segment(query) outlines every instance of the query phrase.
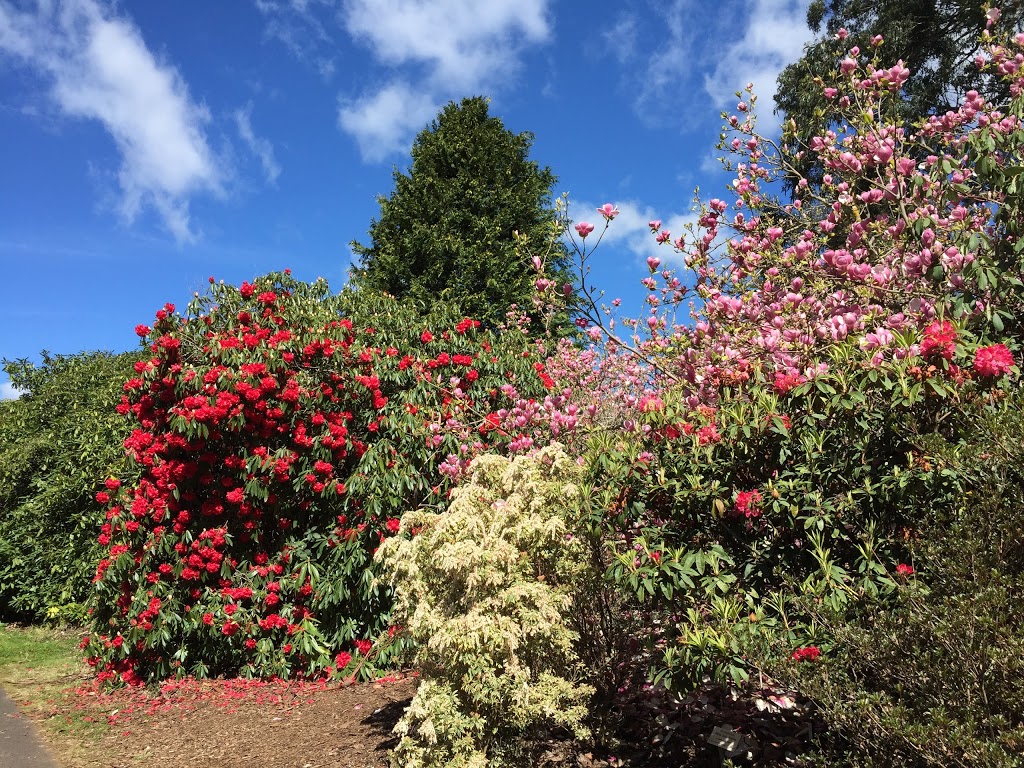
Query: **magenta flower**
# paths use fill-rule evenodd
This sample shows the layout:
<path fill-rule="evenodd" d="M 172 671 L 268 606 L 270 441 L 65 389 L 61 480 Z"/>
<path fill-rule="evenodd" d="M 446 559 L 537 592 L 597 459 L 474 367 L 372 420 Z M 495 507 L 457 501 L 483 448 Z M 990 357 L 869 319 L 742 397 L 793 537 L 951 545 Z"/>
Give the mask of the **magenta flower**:
<path fill-rule="evenodd" d="M 976 351 L 973 365 L 974 369 L 980 376 L 988 378 L 996 378 L 1008 372 L 1014 364 L 1013 355 L 1005 345 L 1000 343 L 980 348 Z"/>
<path fill-rule="evenodd" d="M 598 213 L 602 214 L 607 221 L 612 221 L 619 213 L 619 209 L 610 203 L 607 203 L 596 209 Z"/>
<path fill-rule="evenodd" d="M 581 238 L 586 238 L 594 229 L 593 225 L 587 222 L 580 222 L 575 225 L 575 229 Z"/>
<path fill-rule="evenodd" d="M 737 514 L 749 518 L 758 518 L 761 514 L 761 508 L 762 496 L 757 489 L 749 491 L 741 491 L 737 493 L 735 504 L 735 510 Z"/>
<path fill-rule="evenodd" d="M 955 343 L 957 334 L 955 327 L 947 321 L 935 321 L 925 328 L 922 341 L 920 345 L 920 355 L 925 358 L 936 356 L 949 360 L 953 358 L 955 351 Z"/>

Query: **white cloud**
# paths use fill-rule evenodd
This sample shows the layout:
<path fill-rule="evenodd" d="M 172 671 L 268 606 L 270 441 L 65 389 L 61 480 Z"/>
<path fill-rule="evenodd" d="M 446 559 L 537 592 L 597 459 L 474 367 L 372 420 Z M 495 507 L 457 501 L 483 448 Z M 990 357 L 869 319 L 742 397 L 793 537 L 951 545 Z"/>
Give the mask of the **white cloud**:
<path fill-rule="evenodd" d="M 520 56 L 526 47 L 549 41 L 552 32 L 547 11 L 548 0 L 423 0 L 347 0 L 343 5 L 343 24 L 351 36 L 369 48 L 378 62 L 392 68 L 404 68 L 405 75 L 392 78 L 383 89 L 343 100 L 339 112 L 339 125 L 356 139 L 365 160 L 380 160 L 390 154 L 407 150 L 413 134 L 437 112 L 438 105 L 448 100 L 500 87 L 515 75 L 520 65 Z"/>
<path fill-rule="evenodd" d="M 786 65 L 801 58 L 803 45 L 813 37 L 805 21 L 809 0 L 721 0 L 713 7 L 695 0 L 673 0 L 669 3 L 648 2 L 645 12 L 656 18 L 658 22 L 632 26 L 626 17 L 618 17 L 602 34 L 609 44 L 608 53 L 628 65 L 622 86 L 635 93 L 634 110 L 645 122 L 660 124 L 672 119 L 685 131 L 704 125 L 722 110 L 734 106 L 734 93 L 753 81 L 759 98 L 762 127 L 777 125 L 771 114 L 777 75 Z"/>
<path fill-rule="evenodd" d="M 317 17 L 317 12 L 321 7 L 332 9 L 333 0 L 255 0 L 256 7 L 265 19 L 265 35 L 282 43 L 289 52 L 299 60 L 312 65 L 325 81 L 332 78 L 336 69 L 332 50 L 334 42 L 326 27 Z"/>
<path fill-rule="evenodd" d="M 339 108 L 338 122 L 340 127 L 355 138 L 364 159 L 371 162 L 381 161 L 391 154 L 407 151 L 410 143 L 409 136 L 423 129 L 439 111 L 439 106 L 429 94 L 417 90 L 405 82 L 396 81 L 373 94 L 348 102 L 343 102 Z"/>
<path fill-rule="evenodd" d="M 121 215 L 130 223 L 146 206 L 155 209 L 178 242 L 191 242 L 196 236 L 190 223 L 189 202 L 194 194 L 205 192 L 222 195 L 224 173 L 206 140 L 204 125 L 210 120 L 207 109 L 191 99 L 187 85 L 173 65 L 158 60 L 147 47 L 137 28 L 129 20 L 114 16 L 111 10 L 96 0 L 69 0 L 58 7 L 40 0 L 34 10 L 21 12 L 0 4 L 0 49 L 26 62 L 51 82 L 50 96 L 65 115 L 99 121 L 114 140 L 122 159 L 118 175 Z"/>
<path fill-rule="evenodd" d="M 759 99 L 758 114 L 762 131 L 768 126 L 777 127 L 778 123 L 772 112 L 777 76 L 785 66 L 796 61 L 802 56 L 803 46 L 814 37 L 806 22 L 807 0 L 747 0 L 747 24 L 742 38 L 723 46 L 723 51 L 713 72 L 705 76 L 705 89 L 719 109 L 733 108 L 735 101 L 735 92 L 743 89 L 751 82 Z"/>
<path fill-rule="evenodd" d="M 275 157 L 272 144 L 269 140 L 255 135 L 251 123 L 252 104 L 251 102 L 243 109 L 236 110 L 233 115 L 239 135 L 253 154 L 259 159 L 264 171 L 264 175 L 270 184 L 274 184 L 281 173 L 281 168 Z"/>
<path fill-rule="evenodd" d="M 0 400 L 10 400 L 17 399 L 21 393 L 13 387 L 12 381 L 5 381 L 0 383 Z"/>
<path fill-rule="evenodd" d="M 546 0 L 460 0 L 349 0 L 344 5 L 344 21 L 346 28 L 353 37 L 366 43 L 384 64 L 422 63 L 429 66 L 429 76 L 436 84 L 458 90 L 473 88 L 497 75 L 504 75 L 516 69 L 518 52 L 526 45 L 547 42 L 551 32 L 546 15 Z"/>
<path fill-rule="evenodd" d="M 622 64 L 636 55 L 636 50 L 638 34 L 638 26 L 637 17 L 625 13 L 620 15 L 612 27 L 604 31 L 601 35 L 609 52 Z"/>

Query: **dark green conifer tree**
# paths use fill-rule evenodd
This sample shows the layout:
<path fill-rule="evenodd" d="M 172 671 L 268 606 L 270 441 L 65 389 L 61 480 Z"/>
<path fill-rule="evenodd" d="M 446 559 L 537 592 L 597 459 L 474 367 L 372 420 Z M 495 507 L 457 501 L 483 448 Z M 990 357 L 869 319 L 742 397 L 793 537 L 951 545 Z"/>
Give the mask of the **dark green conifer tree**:
<path fill-rule="evenodd" d="M 361 259 L 354 276 L 354 284 L 420 302 L 426 309 L 440 301 L 456 306 L 465 314 L 495 327 L 513 303 L 530 310 L 536 276 L 530 263 L 531 254 L 540 254 L 560 283 L 570 282 L 567 248 L 551 236 L 557 217 L 551 190 L 557 179 L 550 169 L 528 158 L 534 135 L 508 131 L 499 118 L 488 115 L 488 99 L 476 97 L 449 103 L 429 127 L 419 134 L 411 150 L 412 162 L 408 172 L 394 171 L 395 188 L 390 197 L 379 197 L 380 217 L 371 221 L 369 246 L 353 241 L 352 249 Z M 515 248 L 515 231 L 528 237 L 529 254 Z"/>

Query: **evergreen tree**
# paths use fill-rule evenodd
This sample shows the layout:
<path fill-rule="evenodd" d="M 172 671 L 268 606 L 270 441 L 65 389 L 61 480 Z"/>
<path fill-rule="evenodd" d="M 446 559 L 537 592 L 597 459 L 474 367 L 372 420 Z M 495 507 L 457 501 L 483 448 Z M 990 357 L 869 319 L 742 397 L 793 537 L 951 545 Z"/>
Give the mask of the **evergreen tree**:
<path fill-rule="evenodd" d="M 557 215 L 550 195 L 556 178 L 550 169 L 528 159 L 534 135 L 507 131 L 500 119 L 488 115 L 488 99 L 476 97 L 449 103 L 430 126 L 419 134 L 413 146 L 410 172 L 394 171 L 395 188 L 390 197 L 380 197 L 381 215 L 370 224 L 370 246 L 353 241 L 352 249 L 361 257 L 354 284 L 416 301 L 427 308 L 440 301 L 459 307 L 462 313 L 492 326 L 502 321 L 512 303 L 530 310 L 535 278 L 527 254 L 516 251 L 514 232 L 526 236 L 531 254 L 542 253 L 556 276 L 569 283 L 568 253 L 561 241 L 551 238 Z"/>

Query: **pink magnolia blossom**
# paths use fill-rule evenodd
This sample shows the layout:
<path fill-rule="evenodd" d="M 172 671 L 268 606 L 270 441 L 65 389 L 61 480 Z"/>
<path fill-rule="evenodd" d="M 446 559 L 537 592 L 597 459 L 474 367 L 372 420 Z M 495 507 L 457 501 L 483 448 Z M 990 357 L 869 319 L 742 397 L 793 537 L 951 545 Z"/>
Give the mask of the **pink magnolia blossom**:
<path fill-rule="evenodd" d="M 607 203 L 596 209 L 607 221 L 613 220 L 619 213 L 619 209 L 610 203 Z"/>
<path fill-rule="evenodd" d="M 577 232 L 581 238 L 585 238 L 594 230 L 594 226 L 587 222 L 579 222 L 574 226 Z"/>

